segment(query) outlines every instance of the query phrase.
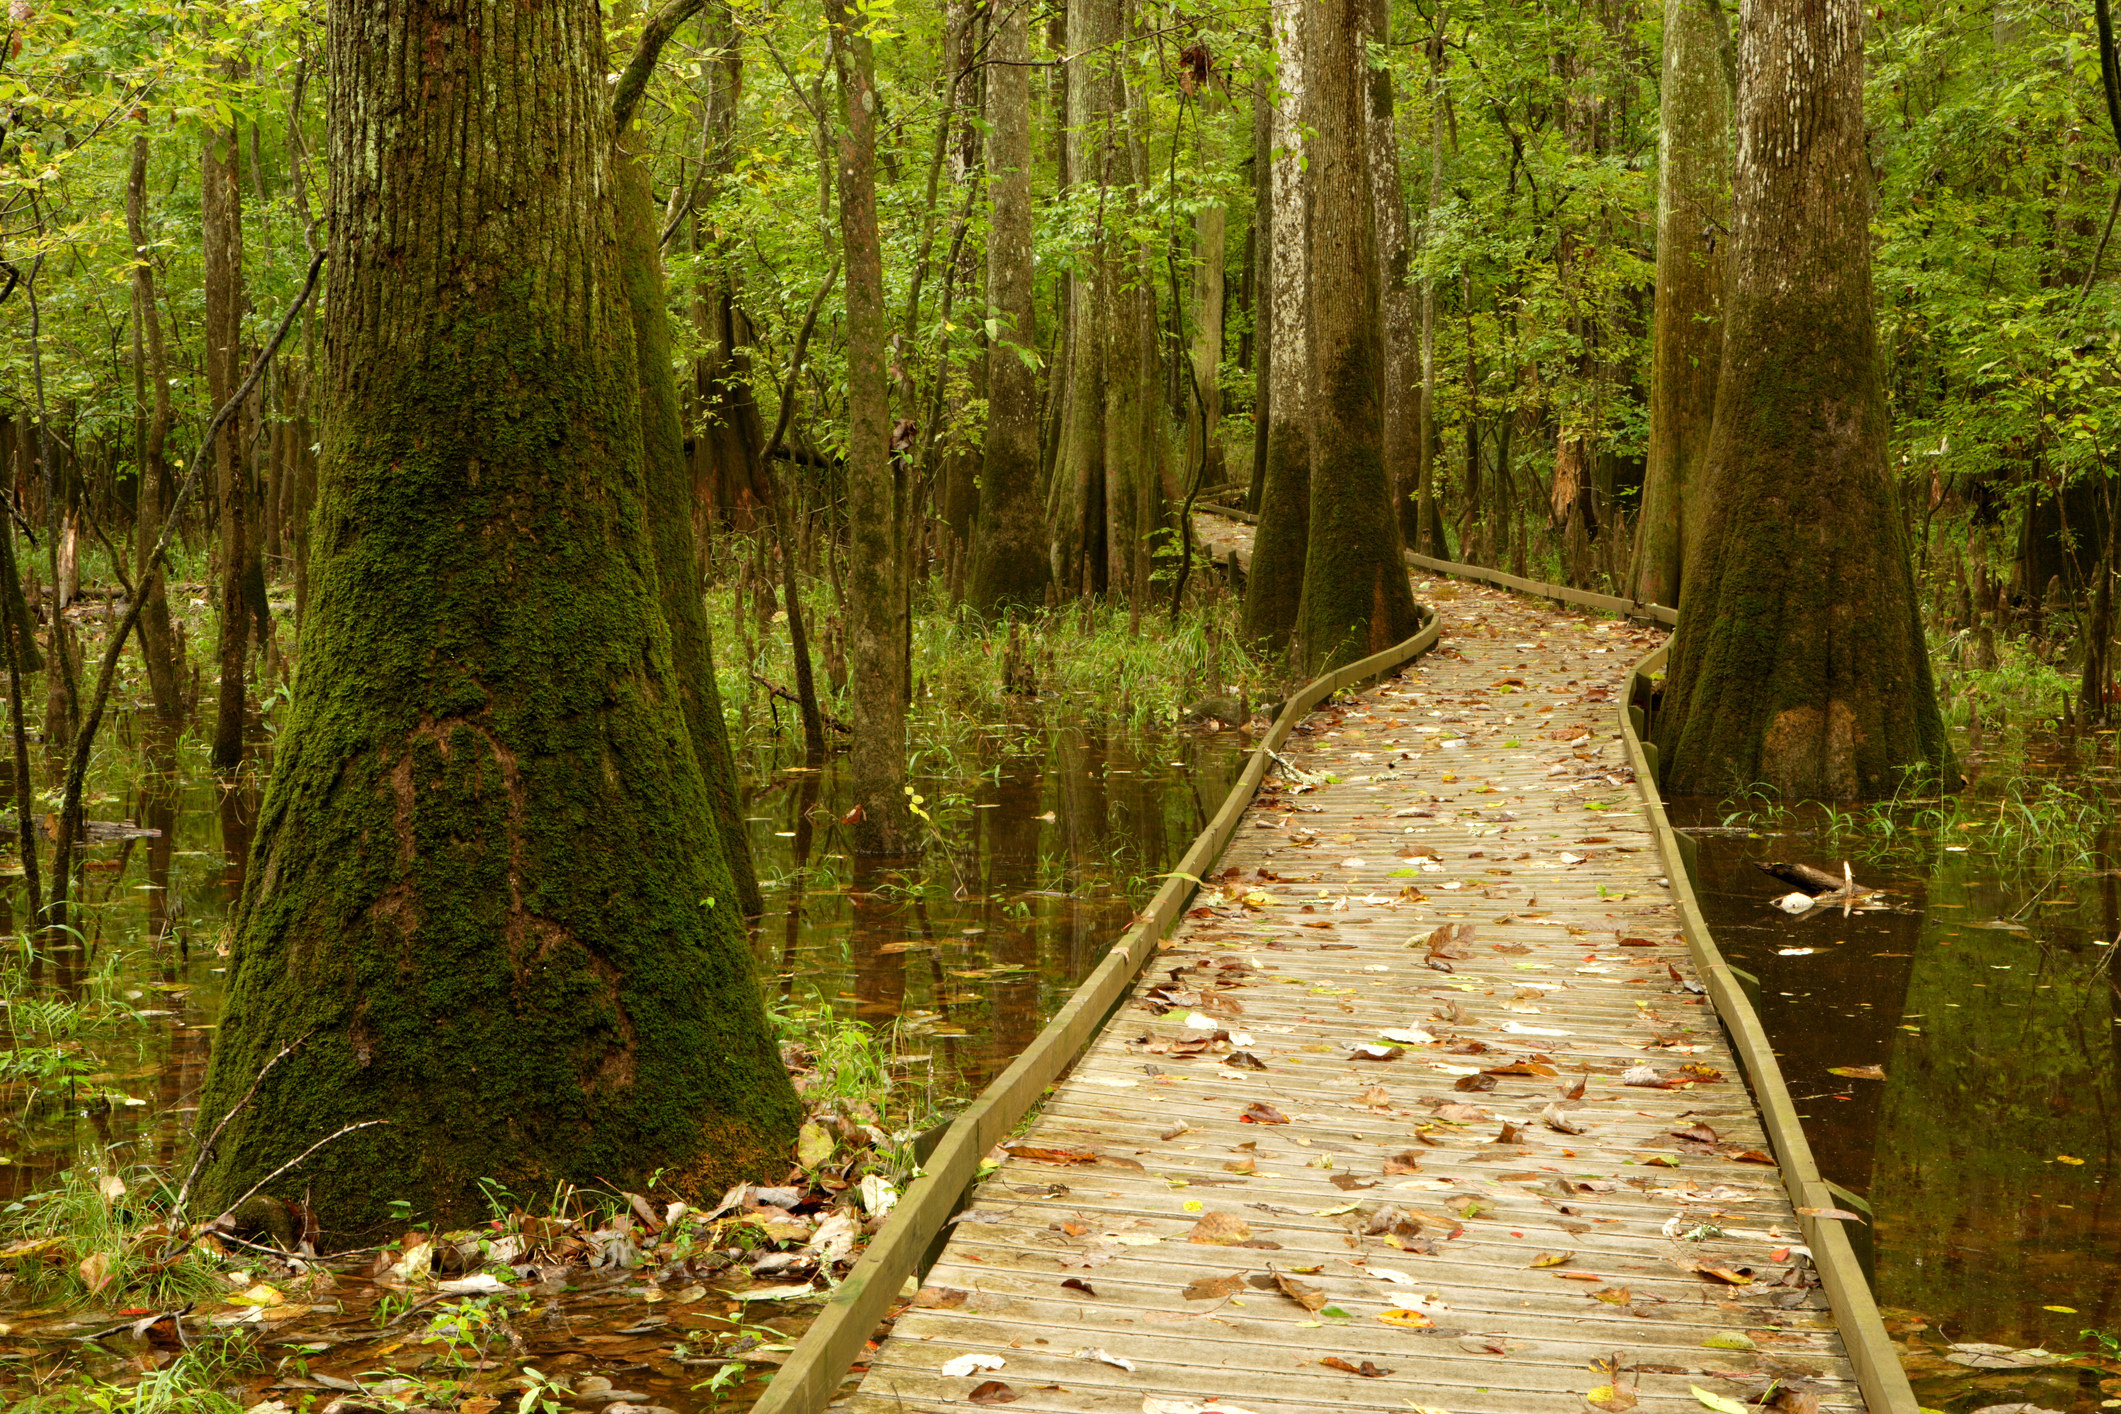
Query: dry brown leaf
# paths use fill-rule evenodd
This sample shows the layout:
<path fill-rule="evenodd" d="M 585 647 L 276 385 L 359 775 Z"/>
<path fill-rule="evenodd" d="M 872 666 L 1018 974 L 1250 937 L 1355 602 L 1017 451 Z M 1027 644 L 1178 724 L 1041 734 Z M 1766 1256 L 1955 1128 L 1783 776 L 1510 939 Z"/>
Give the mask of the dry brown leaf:
<path fill-rule="evenodd" d="M 1287 1274 L 1277 1271 L 1272 1274 L 1276 1284 L 1281 1292 L 1308 1310 L 1315 1312 L 1327 1304 L 1327 1296 L 1322 1289 L 1297 1280 Z"/>
<path fill-rule="evenodd" d="M 1193 1301 L 1218 1299 L 1234 1295 L 1244 1288 L 1244 1273 L 1232 1273 L 1219 1276 L 1195 1278 L 1184 1290 L 1185 1299 Z"/>
<path fill-rule="evenodd" d="M 1250 1238 L 1252 1234 L 1246 1221 L 1235 1214 L 1226 1212 L 1210 1212 L 1203 1215 L 1185 1239 L 1190 1243 L 1209 1245 L 1232 1245 Z"/>

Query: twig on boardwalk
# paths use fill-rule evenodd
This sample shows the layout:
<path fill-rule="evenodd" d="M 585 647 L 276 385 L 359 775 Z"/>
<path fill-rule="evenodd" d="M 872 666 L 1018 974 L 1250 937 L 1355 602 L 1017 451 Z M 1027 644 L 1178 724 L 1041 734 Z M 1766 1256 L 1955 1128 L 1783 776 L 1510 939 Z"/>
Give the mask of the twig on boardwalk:
<path fill-rule="evenodd" d="M 1325 777 L 1319 774 L 1308 772 L 1296 766 L 1278 753 L 1270 749 L 1266 753 L 1271 759 L 1280 765 L 1289 778 L 1297 784 L 1314 786 L 1324 783 Z"/>

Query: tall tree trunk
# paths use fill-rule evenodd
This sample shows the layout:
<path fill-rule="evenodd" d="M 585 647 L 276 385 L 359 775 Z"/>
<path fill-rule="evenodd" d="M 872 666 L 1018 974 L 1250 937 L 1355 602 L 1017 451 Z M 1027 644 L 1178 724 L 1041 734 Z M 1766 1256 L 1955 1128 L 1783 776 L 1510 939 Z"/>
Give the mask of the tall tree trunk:
<path fill-rule="evenodd" d="M 1034 216 L 1031 188 L 1030 41 L 1028 5 L 1008 5 L 993 12 L 987 79 L 987 163 L 993 212 L 987 243 L 987 304 L 996 331 L 987 351 L 988 414 L 979 490 L 978 531 L 966 598 L 975 610 L 990 615 L 1012 607 L 1033 608 L 1042 602 L 1050 572 L 1039 492 L 1039 410 L 1035 328 Z"/>
<path fill-rule="evenodd" d="M 1298 637 L 1310 673 L 1385 649 L 1411 634 L 1417 620 L 1392 502 L 1393 479 L 1384 461 L 1383 391 L 1384 351 L 1378 320 L 1379 277 L 1368 154 L 1368 122 L 1372 76 L 1368 58 L 1369 0 L 1314 0 L 1308 14 L 1306 119 L 1313 138 L 1309 151 L 1312 206 L 1310 341 L 1313 364 L 1309 535 Z"/>
<path fill-rule="evenodd" d="M 1251 167 L 1254 191 L 1252 230 L 1248 243 L 1253 256 L 1251 274 L 1253 409 L 1254 428 L 1252 461 L 1246 505 L 1256 516 L 1262 508 L 1268 456 L 1271 405 L 1273 232 L 1275 89 L 1264 72 L 1252 83 L 1254 160 Z M 1271 44 L 1272 18 L 1264 25 Z"/>
<path fill-rule="evenodd" d="M 1689 549 L 1680 617 L 1656 731 L 1668 789 L 1688 794 L 1764 782 L 1796 797 L 1848 798 L 1890 795 L 1904 767 L 1925 766 L 1949 777 L 1952 757 L 1937 707 L 1902 522 L 1886 459 L 1888 424 L 1876 355 L 1870 265 L 1871 176 L 1863 118 L 1864 12 L 1857 0 L 1744 0 L 1738 88 L 1738 143 L 1724 343 L 1700 539 Z"/>
<path fill-rule="evenodd" d="M 1200 486 L 1220 485 L 1224 478 L 1220 425 L 1222 410 L 1220 370 L 1224 333 L 1227 212 L 1218 204 L 1203 208 L 1195 218 L 1195 254 L 1197 263 L 1193 283 L 1194 331 L 1191 351 L 1192 387 L 1187 390 L 1187 445 L 1182 484 L 1191 484 L 1196 471 L 1201 471 Z"/>
<path fill-rule="evenodd" d="M 134 254 L 133 285 L 135 403 L 144 409 L 143 383 L 152 382 L 152 410 L 137 427 L 138 485 L 135 521 L 135 585 L 146 585 L 147 597 L 140 620 L 139 635 L 146 674 L 158 717 L 169 724 L 181 720 L 184 712 L 171 622 L 162 575 L 149 575 L 149 561 L 161 531 L 163 502 L 169 491 L 165 448 L 171 417 L 166 361 L 144 221 L 149 141 L 143 133 L 133 139 L 127 195 L 127 227 Z"/>
<path fill-rule="evenodd" d="M 764 910 L 739 801 L 737 773 L 727 733 L 703 602 L 703 588 L 670 338 L 667 299 L 659 248 L 660 214 L 652 199 L 646 162 L 634 150 L 643 141 L 635 133 L 620 133 L 613 155 L 619 270 L 631 316 L 638 367 L 645 500 L 663 614 L 670 638 L 671 660 L 693 751 L 702 774 L 731 884 L 730 898 L 749 917 Z"/>
<path fill-rule="evenodd" d="M 1243 630 L 1251 640 L 1277 651 L 1287 648 L 1296 627 L 1304 584 L 1311 504 L 1310 385 L 1313 375 L 1309 339 L 1310 255 L 1304 113 L 1308 69 L 1306 0 L 1273 0 L 1271 17 L 1278 78 L 1274 100 L 1270 279 L 1262 304 L 1271 306 L 1271 343 L 1266 414 L 1266 463 L 1261 482 L 1254 550 L 1243 609 Z"/>
<path fill-rule="evenodd" d="M 904 544 L 907 494 L 903 460 L 893 455 L 880 240 L 875 189 L 877 102 L 868 22 L 844 0 L 827 0 L 827 20 L 840 100 L 835 133 L 840 236 L 846 269 L 849 567 L 847 609 L 852 665 L 853 789 L 860 816 L 852 839 L 857 852 L 901 853 L 912 845 L 906 795 L 907 645 L 902 621 Z"/>
<path fill-rule="evenodd" d="M 1122 0 L 1077 0 L 1068 7 L 1069 167 L 1075 181 L 1098 189 L 1099 227 L 1073 284 L 1067 398 L 1049 504 L 1055 579 L 1069 592 L 1122 594 L 1138 607 L 1149 592 L 1147 538 L 1158 521 L 1166 450 L 1158 368 L 1155 299 L 1141 246 L 1125 233 L 1141 193 L 1134 110 L 1124 79 L 1124 21 Z"/>
<path fill-rule="evenodd" d="M 253 614 L 247 601 L 249 500 L 245 458 L 249 419 L 241 412 L 227 421 L 214 449 L 215 487 L 219 518 L 218 657 L 217 711 L 210 760 L 216 769 L 233 769 L 243 758 L 248 644 Z M 233 394 L 242 376 L 241 351 L 243 294 L 241 204 L 237 133 L 233 127 L 208 129 L 202 153 L 202 251 L 207 377 L 211 405 L 218 410 Z"/>
<path fill-rule="evenodd" d="M 1720 5 L 1705 6 L 1698 0 L 1665 0 L 1661 89 L 1657 256 L 1647 460 L 1632 594 L 1663 605 L 1679 604 L 1684 557 L 1699 524 L 1723 339 L 1724 233 L 1728 223 L 1730 96 L 1722 59 L 1727 38 Z"/>
<path fill-rule="evenodd" d="M 1411 265 L 1418 252 L 1409 230 L 1394 117 L 1395 102 L 1390 69 L 1381 67 L 1370 74 L 1367 130 L 1377 250 L 1382 296 L 1378 308 L 1384 352 L 1383 387 L 1384 463 L 1391 479 L 1393 512 L 1404 543 L 1412 543 L 1421 485 L 1423 388 L 1422 291 L 1426 286 L 1413 278 Z M 1369 39 L 1379 46 L 1391 41 L 1391 0 L 1368 0 Z"/>
<path fill-rule="evenodd" d="M 1448 556 L 1449 550 L 1432 531 L 1440 522 L 1436 481 L 1436 448 L 1438 444 L 1437 399 L 1438 372 L 1435 358 L 1436 294 L 1433 276 L 1425 274 L 1419 283 L 1421 384 L 1417 421 L 1416 492 L 1411 506 L 1401 508 L 1398 518 L 1403 537 L 1419 552 Z M 1441 201 L 1443 189 L 1445 121 L 1442 77 L 1445 60 L 1444 38 L 1446 13 L 1443 0 L 1437 0 L 1428 46 L 1429 180 L 1420 240 L 1425 243 L 1433 215 Z"/>
<path fill-rule="evenodd" d="M 765 1021 L 753 964 L 692 750 L 657 589 L 642 465 L 638 369 L 620 281 L 609 183 L 613 133 L 601 8 L 588 0 L 333 0 L 328 17 L 331 298 L 313 596 L 291 711 L 267 790 L 236 930 L 229 1000 L 201 1101 L 200 1134 L 229 1121 L 201 1176 L 204 1204 L 224 1204 L 276 1166 L 353 1123 L 388 1122 L 341 1138 L 289 1176 L 338 1238 L 383 1229 L 394 1197 L 448 1227 L 485 1211 L 481 1177 L 526 1194 L 561 1182 L 664 1183 L 711 1197 L 731 1181 L 782 1173 L 800 1111 Z"/>

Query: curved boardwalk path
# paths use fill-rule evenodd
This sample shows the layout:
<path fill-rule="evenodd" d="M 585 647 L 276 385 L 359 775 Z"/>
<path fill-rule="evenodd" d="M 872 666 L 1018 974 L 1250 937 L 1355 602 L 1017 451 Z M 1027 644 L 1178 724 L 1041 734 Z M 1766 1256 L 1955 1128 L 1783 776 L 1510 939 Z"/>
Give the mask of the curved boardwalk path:
<path fill-rule="evenodd" d="M 946 1250 L 843 1408 L 874 1414 L 968 1407 L 982 1382 L 1000 1381 L 1017 1411 L 1372 1410 L 1488 1411 L 1703 1410 L 1694 1388 L 1743 1402 L 1777 1379 L 1800 1381 L 1791 1409 L 1864 1407 L 1821 1291 L 1795 1284 L 1786 1247 L 1803 1241 L 1721 1028 L 1699 994 L 1614 723 L 1626 671 L 1660 635 L 1472 585 L 1417 576 L 1419 595 L 1444 615 L 1443 642 L 1400 676 L 1312 716 L 1291 763 L 1340 781 L 1302 792 L 1271 780 L 1195 908 L 953 1228 Z M 1676 1087 L 1647 1089 L 1622 1078 L 1642 1066 Z M 1434 930 L 1459 923 L 1471 936 L 1433 951 Z M 1214 522 L 1220 555 L 1249 534 Z M 1230 1037 L 1203 1049 L 1195 1014 Z M 968 1354 L 1001 1363 L 962 1374 Z M 1547 1109 L 1580 1084 L 1581 1101 Z"/>

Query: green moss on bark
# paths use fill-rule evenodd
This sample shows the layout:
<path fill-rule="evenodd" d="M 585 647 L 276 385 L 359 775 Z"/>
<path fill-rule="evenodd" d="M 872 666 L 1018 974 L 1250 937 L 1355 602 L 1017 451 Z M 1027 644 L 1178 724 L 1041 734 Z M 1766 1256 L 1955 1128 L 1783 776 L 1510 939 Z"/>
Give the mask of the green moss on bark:
<path fill-rule="evenodd" d="M 227 1202 L 276 1166 L 350 1123 L 388 1121 L 330 1143 L 285 1182 L 305 1190 L 335 1240 L 381 1230 L 394 1198 L 444 1222 L 478 1216 L 481 1177 L 528 1195 L 558 1180 L 640 1183 L 659 1168 L 701 1194 L 781 1163 L 799 1110 L 765 1021 L 751 954 L 709 828 L 710 806 L 687 732 L 647 527 L 633 330 L 617 297 L 601 16 L 587 1 L 525 12 L 493 0 L 466 5 L 332 5 L 333 280 L 312 595 L 289 722 L 264 803 L 236 930 L 227 1009 L 201 1102 L 201 1134 L 235 1111 L 200 1180 L 201 1207 Z M 245 1108 L 234 1109 L 269 1061 L 293 1044 Z"/>

